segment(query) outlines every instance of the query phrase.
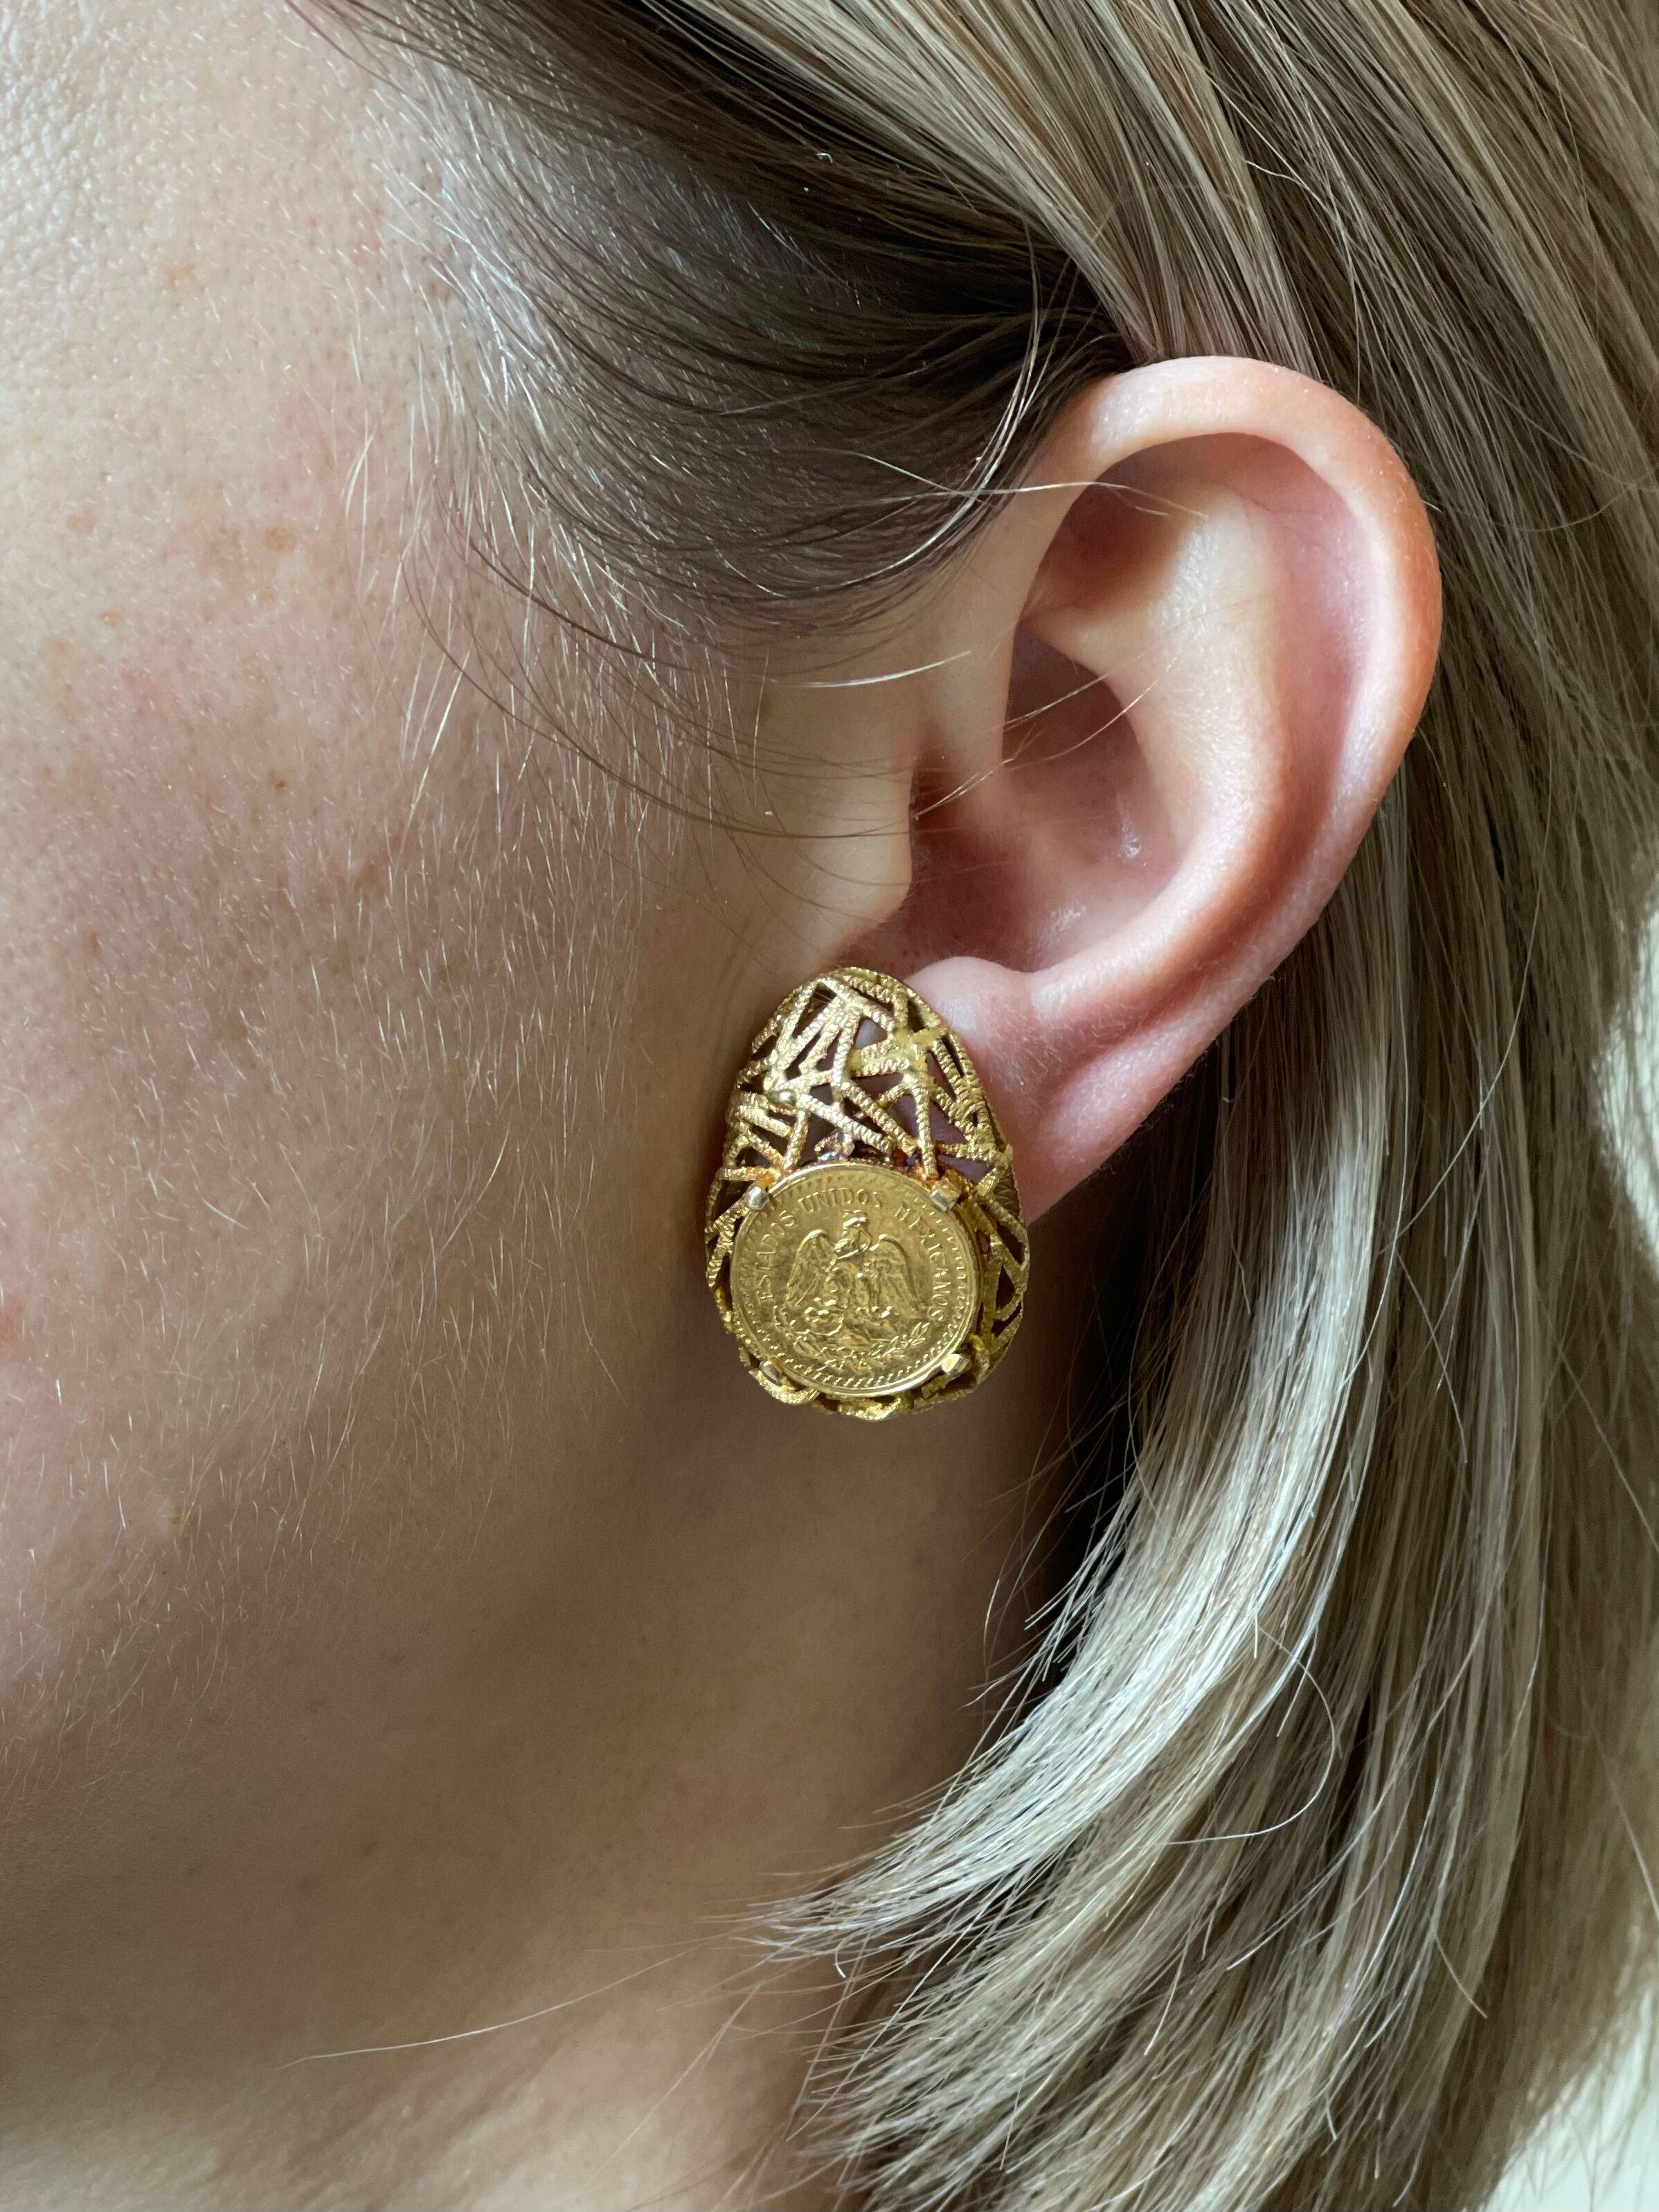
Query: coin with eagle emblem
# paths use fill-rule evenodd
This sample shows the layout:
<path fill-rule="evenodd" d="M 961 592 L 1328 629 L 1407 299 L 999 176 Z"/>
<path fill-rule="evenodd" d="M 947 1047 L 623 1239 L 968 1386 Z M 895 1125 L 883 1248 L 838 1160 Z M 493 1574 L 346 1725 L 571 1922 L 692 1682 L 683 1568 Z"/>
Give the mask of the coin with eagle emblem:
<path fill-rule="evenodd" d="M 980 1300 L 979 1263 L 973 1239 L 961 1220 L 935 1203 L 927 1186 L 911 1176 L 883 1166 L 835 1164 L 805 1169 L 781 1179 L 738 1231 L 732 1254 L 732 1305 L 737 1328 L 757 1357 L 772 1362 L 792 1382 L 838 1397 L 880 1397 L 902 1392 L 930 1375 L 955 1353 L 971 1328 Z"/>

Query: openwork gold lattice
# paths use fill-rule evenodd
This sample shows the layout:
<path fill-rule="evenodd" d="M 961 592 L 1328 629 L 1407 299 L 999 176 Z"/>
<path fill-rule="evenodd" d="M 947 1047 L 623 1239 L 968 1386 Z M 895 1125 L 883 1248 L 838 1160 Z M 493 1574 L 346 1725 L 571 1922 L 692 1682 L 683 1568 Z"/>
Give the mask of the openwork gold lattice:
<path fill-rule="evenodd" d="M 929 1006 L 899 979 L 852 966 L 815 977 L 792 994 L 757 1036 L 732 1093 L 723 1156 L 706 1208 L 707 1279 L 746 1369 L 774 1398 L 872 1419 L 957 1397 L 977 1386 L 1001 1358 L 1019 1324 L 1029 1271 L 1029 1246 L 1008 1146 L 963 1046 Z M 884 1368 L 866 1341 L 915 1290 L 910 1277 L 932 1286 L 936 1317 L 944 1316 L 954 1283 L 957 1317 L 943 1324 L 953 1340 L 969 1307 L 972 1318 L 930 1370 L 895 1388 L 889 1377 L 907 1373 L 901 1352 Z M 860 1348 L 842 1334 L 842 1364 L 777 1352 L 779 1327 L 788 1340 L 790 1308 L 823 1320 L 848 1284 L 863 1332 Z M 733 1296 L 734 1252 L 741 1278 L 754 1280 L 763 1213 L 770 1207 L 767 1232 L 778 1249 L 772 1269 L 772 1357 L 755 1322 L 753 1301 Z M 876 1200 L 833 1220 L 824 1212 L 831 1192 L 864 1188 Z M 931 1355 L 927 1317 L 919 1311 L 908 1337 Z M 814 1176 L 814 1170 L 854 1166 L 868 1170 L 867 1177 Z M 881 1376 L 880 1385 L 836 1387 L 844 1374 Z M 896 1188 L 887 1176 L 903 1176 L 915 1189 Z M 962 1267 L 977 1291 L 962 1293 Z"/>

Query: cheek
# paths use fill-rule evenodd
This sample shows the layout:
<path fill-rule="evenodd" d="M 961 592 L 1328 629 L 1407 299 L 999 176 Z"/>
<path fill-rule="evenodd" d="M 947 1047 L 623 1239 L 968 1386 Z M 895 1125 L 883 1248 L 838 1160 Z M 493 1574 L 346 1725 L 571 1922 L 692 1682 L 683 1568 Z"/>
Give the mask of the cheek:
<path fill-rule="evenodd" d="M 249 1333 L 307 1296 L 319 1145 L 370 1136 L 369 1083 L 337 1071 L 371 1063 L 373 1002 L 390 989 L 395 873 L 410 847 L 413 792 L 396 666 L 386 647 L 402 517 L 374 456 L 398 439 L 410 330 L 357 276 L 377 265 L 379 204 L 299 46 L 262 46 L 198 84 L 173 68 L 188 27 L 159 12 L 113 78 L 83 84 L 75 64 L 100 47 L 76 11 L 24 9 L 19 106 L 0 239 L 0 1577 L 58 1558 L 63 1583 L 135 1575 L 134 1530 L 190 1524 L 216 1451 L 236 1449 Z M 297 70 L 291 113 L 317 117 L 317 144 L 290 140 L 254 91 Z M 381 380 L 369 390 L 351 353 L 347 308 Z M 173 118 L 165 155 L 154 146 L 155 112 Z"/>
<path fill-rule="evenodd" d="M 295 526 L 256 519 L 242 554 L 181 544 L 168 559 L 166 602 L 126 594 L 128 617 L 112 646 L 82 638 L 32 697 L 6 739 L 0 813 L 0 1606 L 19 1632 L 0 1649 L 0 1681 L 53 1722 L 65 1694 L 106 1705 L 160 1630 L 219 1645 L 223 1613 L 270 1604 L 276 1553 L 334 1541 L 347 1510 L 385 1517 L 386 1498 L 364 1500 L 351 1455 L 368 1428 L 396 1429 L 398 1409 L 374 1405 L 373 1366 L 407 1374 L 410 1341 L 440 1328 L 434 1254 L 461 1270 L 496 1229 L 476 1197 L 473 1155 L 489 1141 L 492 1084 L 533 1003 L 550 1049 L 561 1012 L 534 941 L 556 928 L 557 884 L 516 854 L 516 824 L 498 808 L 503 763 L 479 737 L 479 708 L 411 622 L 370 623 L 348 547 L 313 526 L 292 549 L 269 533 Z"/>
<path fill-rule="evenodd" d="M 409 495 L 430 469 L 428 330 L 385 241 L 419 234 L 416 210 L 384 209 L 376 157 L 355 142 L 365 93 L 323 41 L 276 37 L 291 11 L 234 8 L 214 18 L 223 65 L 199 70 L 199 7 L 27 8 L 20 131 L 43 114 L 70 155 L 0 155 L 0 1769 L 21 1734 L 53 1741 L 65 1711 L 131 1712 L 222 1667 L 246 1627 L 341 1602 L 348 1571 L 360 1612 L 377 1620 L 406 1592 L 409 1558 L 466 1535 L 467 1484 L 501 1402 L 503 1346 L 556 1340 L 546 1304 L 567 1279 L 565 1194 L 560 1146 L 597 1148 L 562 1109 L 599 1086 L 581 1012 L 595 960 L 624 961 L 612 890 L 573 902 L 550 823 L 616 821 L 550 746 L 520 744 L 445 656 L 473 647 L 486 681 L 508 688 L 521 609 L 451 608 L 453 559 L 420 544 Z M 104 53 L 82 15 L 153 30 L 146 68 L 97 74 L 98 102 L 52 58 Z"/>
<path fill-rule="evenodd" d="M 94 1389 L 108 1315 L 156 1297 L 173 1270 L 152 1268 L 147 1242 L 114 1230 L 147 1211 L 161 1241 L 177 1176 L 207 1186 L 239 1126 L 260 1111 L 255 1061 L 285 975 L 343 938 L 355 855 L 392 817 L 398 767 L 372 665 L 342 582 L 349 573 L 322 489 L 339 481 L 307 448 L 291 465 L 268 459 L 238 477 L 146 483 L 127 501 L 83 484 L 60 458 L 28 482 L 46 558 L 35 623 L 13 617 L 7 659 L 32 673 L 4 729 L 0 876 L 5 885 L 7 981 L 0 999 L 0 1050 L 11 1073 L 3 1113 L 0 1202 L 10 1248 L 0 1259 L 23 1388 Z M 68 1375 L 40 1364 L 70 1334 L 86 1348 Z"/>

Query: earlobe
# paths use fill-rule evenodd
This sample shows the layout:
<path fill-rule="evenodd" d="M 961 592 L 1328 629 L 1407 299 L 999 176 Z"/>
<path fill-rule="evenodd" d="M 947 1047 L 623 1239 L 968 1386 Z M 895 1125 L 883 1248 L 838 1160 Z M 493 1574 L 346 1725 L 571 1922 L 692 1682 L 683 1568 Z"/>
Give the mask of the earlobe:
<path fill-rule="evenodd" d="M 1102 1163 L 1132 1133 L 1304 934 L 1332 895 L 1395 771 L 1423 708 L 1438 641 L 1438 577 L 1427 517 L 1402 465 L 1374 424 L 1335 393 L 1292 373 L 1239 360 L 1163 363 L 1111 380 L 1076 403 L 975 554 L 939 665 L 952 672 L 933 708 L 944 757 L 929 763 L 915 825 L 916 886 L 882 947 L 903 950 L 915 986 L 967 1037 L 1011 1134 L 1030 1212 L 1037 1213 Z"/>

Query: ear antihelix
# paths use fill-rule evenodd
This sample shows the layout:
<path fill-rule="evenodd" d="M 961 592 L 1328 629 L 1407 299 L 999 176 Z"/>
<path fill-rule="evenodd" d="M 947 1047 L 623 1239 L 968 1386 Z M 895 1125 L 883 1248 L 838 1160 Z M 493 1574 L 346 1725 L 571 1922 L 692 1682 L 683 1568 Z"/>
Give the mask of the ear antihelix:
<path fill-rule="evenodd" d="M 878 970 L 848 966 L 813 977 L 791 994 L 757 1037 L 731 1094 L 722 1158 L 708 1200 L 705 1224 L 708 1284 L 746 1371 L 775 1399 L 874 1420 L 954 1399 L 977 1387 L 1000 1361 L 1020 1323 L 1029 1272 L 1029 1243 L 1008 1145 L 962 1041 L 908 984 Z"/>

